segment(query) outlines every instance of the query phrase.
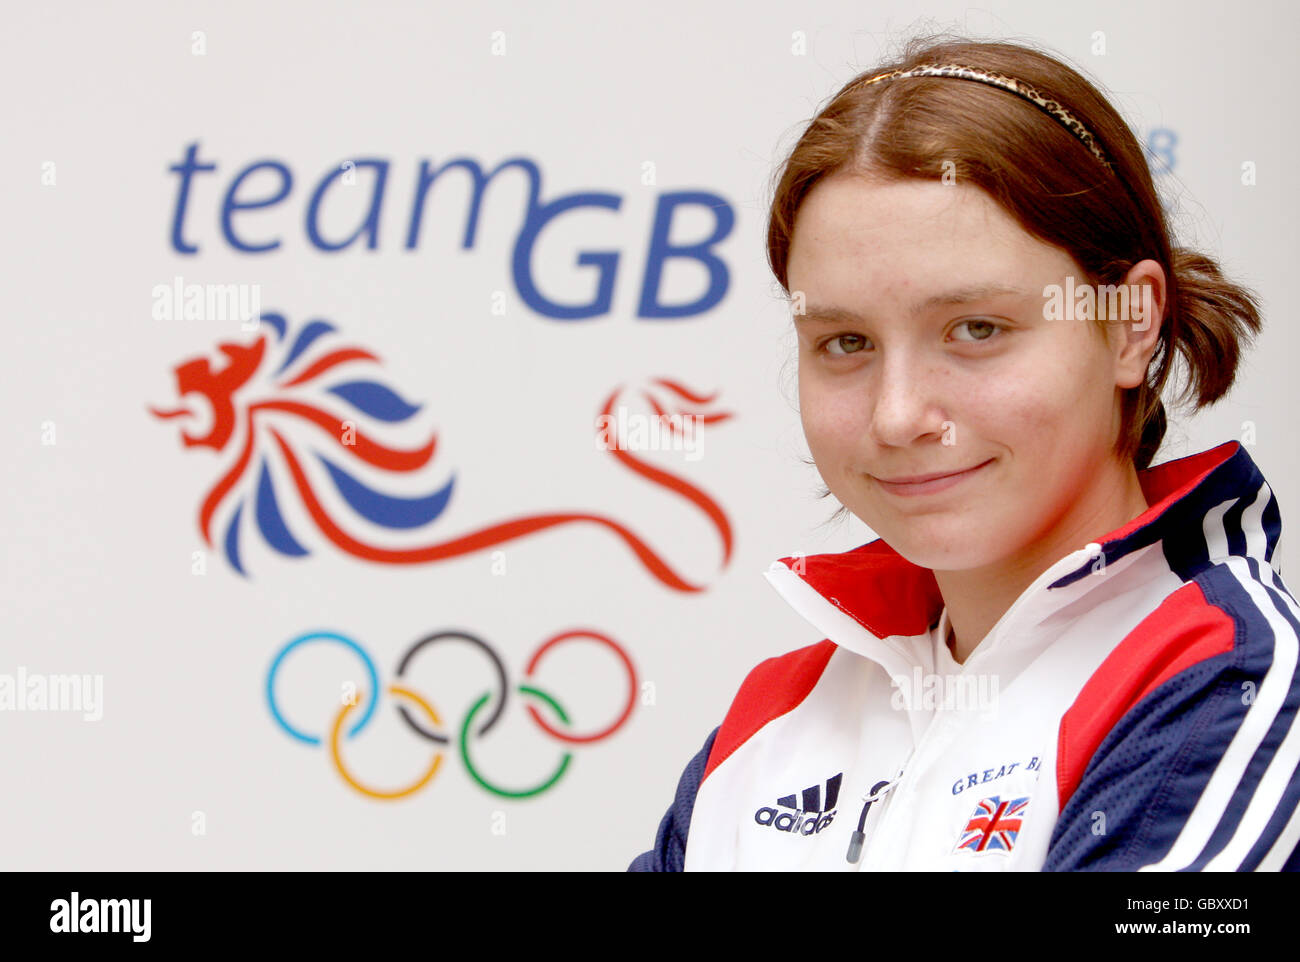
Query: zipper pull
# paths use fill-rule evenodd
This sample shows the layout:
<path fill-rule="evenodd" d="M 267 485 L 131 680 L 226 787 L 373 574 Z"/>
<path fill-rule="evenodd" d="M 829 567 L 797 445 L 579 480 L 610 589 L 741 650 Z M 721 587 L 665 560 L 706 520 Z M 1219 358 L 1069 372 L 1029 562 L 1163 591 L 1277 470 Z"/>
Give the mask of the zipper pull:
<path fill-rule="evenodd" d="M 894 781 L 883 780 L 876 783 L 871 789 L 868 795 L 863 797 L 865 803 L 859 818 L 857 829 L 852 833 L 846 857 L 847 861 L 851 863 L 856 863 L 860 860 L 865 841 L 865 835 L 864 828 L 868 813 L 874 803 L 883 799 L 897 782 L 902 773 L 901 768 Z"/>

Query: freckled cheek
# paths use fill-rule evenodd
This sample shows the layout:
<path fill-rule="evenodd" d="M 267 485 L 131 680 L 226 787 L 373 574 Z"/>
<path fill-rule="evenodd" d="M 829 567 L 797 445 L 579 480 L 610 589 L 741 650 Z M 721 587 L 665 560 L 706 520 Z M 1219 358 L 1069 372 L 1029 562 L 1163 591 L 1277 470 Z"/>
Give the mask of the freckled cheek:
<path fill-rule="evenodd" d="M 801 413 L 804 432 L 809 449 L 821 472 L 828 474 L 837 473 L 859 457 L 864 449 L 869 428 L 869 414 L 859 397 L 855 403 L 846 399 L 838 400 L 821 396 L 802 398 Z"/>
<path fill-rule="evenodd" d="M 1043 437 L 1051 434 L 1064 422 L 1070 421 L 1078 409 L 1078 398 L 1060 372 L 1044 366 L 1029 366 L 1001 372 L 995 377 L 988 377 L 970 385 L 966 395 L 967 403 L 958 404 L 957 413 L 959 420 L 963 411 L 975 419 L 980 433 L 1012 445 L 1026 437 Z"/>

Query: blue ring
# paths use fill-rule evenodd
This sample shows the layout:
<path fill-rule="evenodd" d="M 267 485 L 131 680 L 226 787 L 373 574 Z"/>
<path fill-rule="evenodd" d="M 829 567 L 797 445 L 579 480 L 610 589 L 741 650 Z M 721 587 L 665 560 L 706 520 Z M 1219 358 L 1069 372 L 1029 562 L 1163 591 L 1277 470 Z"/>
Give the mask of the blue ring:
<path fill-rule="evenodd" d="M 354 641 L 337 633 L 321 631 L 305 633 L 289 642 L 274 659 L 267 677 L 266 694 L 271 714 L 279 725 L 292 737 L 311 745 L 319 745 L 322 739 L 299 732 L 283 718 L 276 706 L 273 687 L 276 673 L 284 657 L 296 646 L 312 640 L 331 640 L 340 642 L 349 647 L 362 659 L 368 671 L 373 695 L 367 709 L 349 733 L 348 738 L 353 737 L 367 724 L 374 713 L 379 697 L 379 683 L 376 667 L 366 652 Z"/>

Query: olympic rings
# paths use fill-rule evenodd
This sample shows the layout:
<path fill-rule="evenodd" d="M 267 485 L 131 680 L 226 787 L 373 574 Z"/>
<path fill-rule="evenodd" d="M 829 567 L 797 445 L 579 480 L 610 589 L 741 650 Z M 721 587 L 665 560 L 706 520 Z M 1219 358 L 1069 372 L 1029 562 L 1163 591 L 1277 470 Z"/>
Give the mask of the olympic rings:
<path fill-rule="evenodd" d="M 318 746 L 323 739 L 292 726 L 278 709 L 274 683 L 282 662 L 292 650 L 311 641 L 331 641 L 343 644 L 361 658 L 369 680 L 368 691 L 376 693 L 347 737 L 356 736 L 372 718 L 383 690 L 399 700 L 411 701 L 437 730 L 444 724 L 433 706 L 417 692 L 397 684 L 382 688 L 373 660 L 356 642 L 339 633 L 315 630 L 294 638 L 274 657 L 266 679 L 265 691 L 272 717 L 281 728 L 298 741 Z M 528 660 L 524 678 L 530 682 L 543 657 L 553 648 L 572 639 L 589 638 L 612 650 L 622 662 L 628 685 L 628 695 L 620 716 L 611 724 L 591 734 L 568 734 L 547 721 L 533 704 L 527 705 L 528 714 L 545 733 L 568 744 L 587 744 L 607 738 L 624 725 L 634 709 L 638 684 L 634 665 L 622 647 L 606 635 L 585 628 L 562 632 L 545 641 Z M 521 789 L 505 788 L 487 779 L 472 759 L 469 741 L 474 722 L 493 694 L 488 690 L 472 705 L 459 728 L 457 739 L 460 757 L 472 779 L 484 790 L 503 798 L 522 799 L 537 796 L 556 785 L 568 768 L 574 755 L 566 749 L 554 771 L 536 786 Z M 357 792 L 380 801 L 409 797 L 430 782 L 439 771 L 445 753 L 437 749 L 424 773 L 406 787 L 389 790 L 367 786 L 348 769 L 340 748 L 340 733 L 356 701 L 346 701 L 335 716 L 328 737 L 330 756 L 341 778 Z M 509 686 L 505 666 L 496 651 L 482 639 L 463 631 L 448 630 L 430 634 L 414 643 L 400 659 L 395 674 L 400 680 L 418 653 L 435 644 L 455 639 L 480 648 L 493 664 L 499 694 L 494 707 L 474 733 L 479 738 L 491 730 L 503 715 Z M 533 684 L 518 684 L 518 693 L 543 700 L 563 725 L 569 725 L 569 714 L 552 695 Z M 418 736 L 441 745 L 450 745 L 450 735 L 428 730 L 401 704 L 396 705 L 401 718 Z"/>

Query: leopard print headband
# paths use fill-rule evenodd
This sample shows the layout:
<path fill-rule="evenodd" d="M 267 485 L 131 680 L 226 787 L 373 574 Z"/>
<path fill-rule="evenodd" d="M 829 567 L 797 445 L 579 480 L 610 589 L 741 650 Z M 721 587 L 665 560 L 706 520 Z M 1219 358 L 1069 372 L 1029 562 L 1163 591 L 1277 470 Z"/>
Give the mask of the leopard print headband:
<path fill-rule="evenodd" d="M 1005 89 L 1034 104 L 1059 122 L 1082 142 L 1104 166 L 1113 171 L 1113 166 L 1089 130 L 1058 102 L 1044 96 L 1029 83 L 1006 75 L 954 64 L 924 65 L 905 70 L 901 69 L 879 74 L 859 83 L 863 86 L 883 80 L 911 77 L 952 77 L 980 82 Z"/>

